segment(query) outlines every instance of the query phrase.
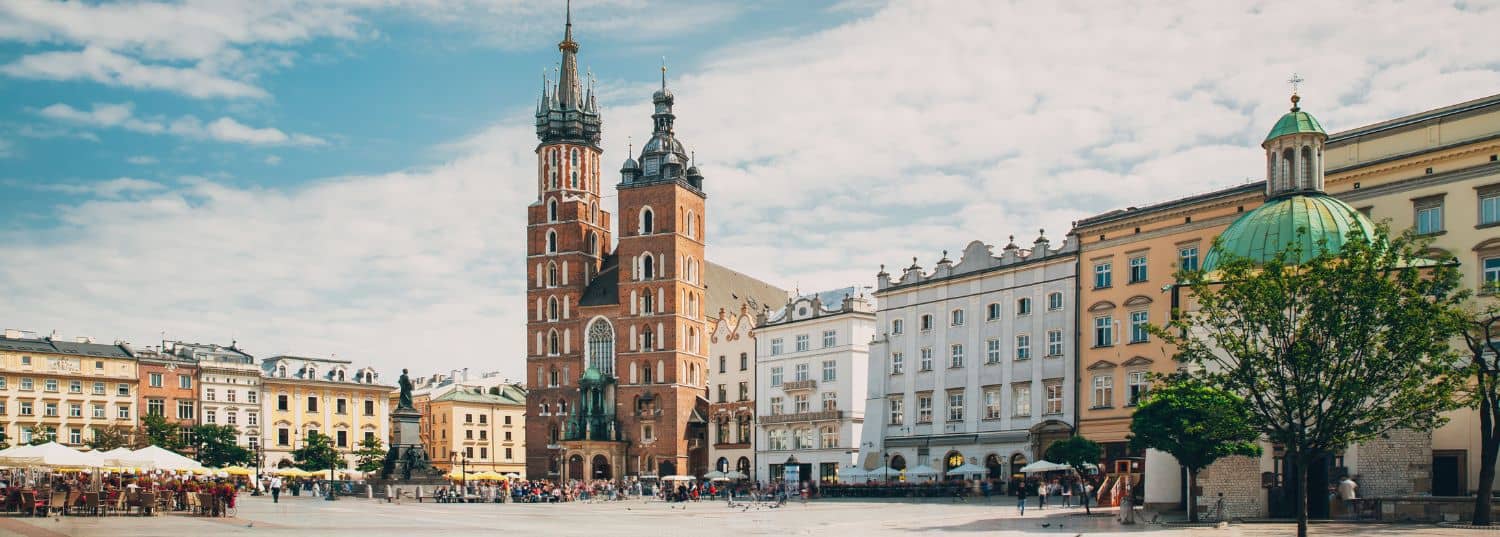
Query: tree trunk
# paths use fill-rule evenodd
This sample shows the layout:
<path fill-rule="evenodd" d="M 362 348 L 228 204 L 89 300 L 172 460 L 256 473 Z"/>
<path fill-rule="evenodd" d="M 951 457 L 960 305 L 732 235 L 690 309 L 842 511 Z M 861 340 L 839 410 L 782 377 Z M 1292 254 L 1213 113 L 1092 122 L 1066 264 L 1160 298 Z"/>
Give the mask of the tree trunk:
<path fill-rule="evenodd" d="M 1187 503 L 1187 507 L 1189 514 L 1189 523 L 1197 523 L 1200 519 L 1196 501 L 1197 495 L 1195 490 L 1196 488 L 1196 481 L 1198 470 L 1189 467 L 1188 472 Z"/>
<path fill-rule="evenodd" d="M 1297 458 L 1298 463 L 1297 474 L 1299 496 L 1296 501 L 1297 525 L 1297 537 L 1308 537 L 1308 510 L 1310 494 L 1308 488 L 1308 473 L 1309 457 L 1299 452 Z"/>
<path fill-rule="evenodd" d="M 1495 417 L 1492 410 L 1493 397 L 1486 389 L 1480 405 L 1481 435 L 1481 464 L 1478 479 L 1472 522 L 1476 526 L 1487 526 L 1491 523 L 1492 495 L 1496 471 L 1496 456 L 1500 449 L 1500 431 L 1495 428 Z"/>

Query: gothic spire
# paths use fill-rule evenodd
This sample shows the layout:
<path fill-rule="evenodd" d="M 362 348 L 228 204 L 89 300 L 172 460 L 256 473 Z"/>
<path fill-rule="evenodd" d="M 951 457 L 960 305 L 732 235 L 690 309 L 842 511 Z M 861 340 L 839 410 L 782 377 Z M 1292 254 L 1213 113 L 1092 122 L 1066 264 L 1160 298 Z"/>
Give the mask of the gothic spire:
<path fill-rule="evenodd" d="M 581 142 L 596 145 L 599 140 L 600 122 L 590 76 L 590 84 L 587 94 L 581 81 L 577 63 L 578 44 L 573 38 L 571 14 L 571 1 L 566 6 L 564 37 L 558 45 L 561 54 L 561 60 L 555 78 L 555 87 L 544 77 L 543 102 L 536 115 L 537 136 L 545 143 L 558 142 Z"/>
<path fill-rule="evenodd" d="M 578 43 L 573 40 L 571 16 L 571 1 L 569 0 L 567 6 L 565 32 L 563 39 L 558 46 L 562 54 L 561 72 L 558 81 L 557 93 L 560 107 L 564 109 L 579 108 L 579 94 L 580 86 L 578 78 L 576 55 L 579 48 Z"/>

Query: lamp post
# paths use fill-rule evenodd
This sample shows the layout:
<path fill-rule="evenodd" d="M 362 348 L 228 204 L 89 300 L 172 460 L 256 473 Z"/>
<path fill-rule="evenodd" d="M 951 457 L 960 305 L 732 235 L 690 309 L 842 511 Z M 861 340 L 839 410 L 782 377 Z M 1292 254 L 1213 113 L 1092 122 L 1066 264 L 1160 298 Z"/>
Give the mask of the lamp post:
<path fill-rule="evenodd" d="M 262 468 L 264 464 L 264 453 L 259 441 L 254 445 L 253 458 L 256 470 L 255 475 L 256 480 L 252 489 L 251 496 L 259 496 L 262 494 L 260 488 L 260 481 Z"/>

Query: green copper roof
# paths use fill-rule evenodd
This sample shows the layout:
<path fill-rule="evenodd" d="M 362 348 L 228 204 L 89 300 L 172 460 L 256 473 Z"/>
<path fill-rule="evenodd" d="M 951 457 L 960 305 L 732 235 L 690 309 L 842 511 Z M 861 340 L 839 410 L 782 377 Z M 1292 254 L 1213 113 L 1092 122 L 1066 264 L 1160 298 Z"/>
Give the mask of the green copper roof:
<path fill-rule="evenodd" d="M 1341 249 L 1347 234 L 1353 230 L 1361 231 L 1368 237 L 1375 237 L 1375 226 L 1368 218 L 1340 200 L 1321 193 L 1311 193 L 1271 199 L 1263 206 L 1241 216 L 1220 235 L 1222 249 L 1237 256 L 1248 258 L 1258 263 L 1269 261 L 1279 252 L 1287 248 L 1294 241 L 1300 241 L 1301 254 L 1296 263 L 1307 262 L 1318 255 L 1323 247 L 1333 252 Z M 1218 250 L 1211 250 L 1202 263 L 1202 270 L 1213 271 L 1221 262 Z M 1299 229 L 1305 229 L 1306 233 L 1299 235 Z M 1327 241 L 1320 248 L 1319 241 Z"/>
<path fill-rule="evenodd" d="M 1285 135 L 1301 133 L 1317 133 L 1327 135 L 1319 123 L 1311 114 L 1301 111 L 1299 107 L 1294 106 L 1290 111 L 1281 117 L 1267 136 L 1265 142 Z"/>

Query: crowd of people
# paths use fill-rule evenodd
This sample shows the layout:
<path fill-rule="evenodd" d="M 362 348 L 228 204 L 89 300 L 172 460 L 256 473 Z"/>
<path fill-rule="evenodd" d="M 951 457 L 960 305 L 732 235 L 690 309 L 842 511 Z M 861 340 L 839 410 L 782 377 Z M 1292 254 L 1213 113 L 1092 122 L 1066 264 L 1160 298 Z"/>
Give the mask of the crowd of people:
<path fill-rule="evenodd" d="M 165 472 L 134 473 L 70 472 L 63 473 L 29 469 L 11 469 L 0 474 L 0 489 L 3 493 L 5 511 L 37 515 L 62 514 L 103 515 L 112 511 L 122 513 L 155 514 L 171 511 L 188 511 L 214 516 L 225 516 L 236 507 L 238 493 L 245 484 L 230 478 Z"/>

